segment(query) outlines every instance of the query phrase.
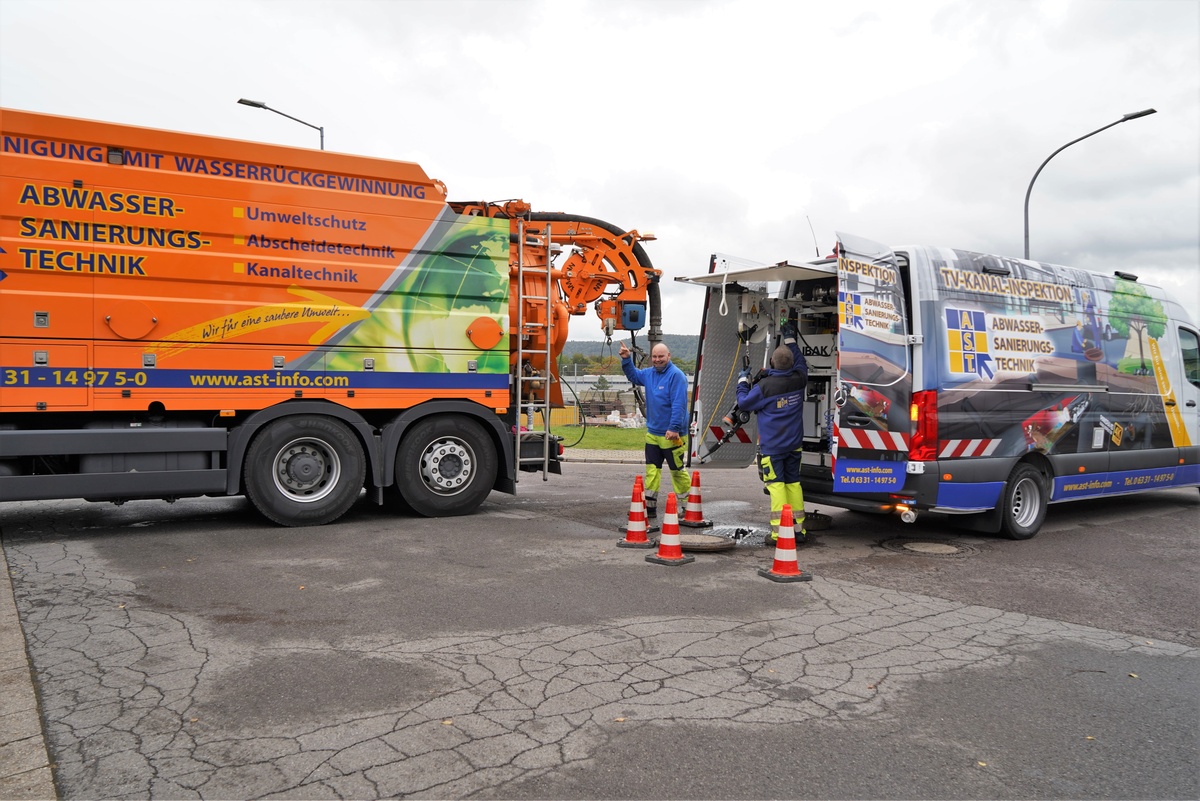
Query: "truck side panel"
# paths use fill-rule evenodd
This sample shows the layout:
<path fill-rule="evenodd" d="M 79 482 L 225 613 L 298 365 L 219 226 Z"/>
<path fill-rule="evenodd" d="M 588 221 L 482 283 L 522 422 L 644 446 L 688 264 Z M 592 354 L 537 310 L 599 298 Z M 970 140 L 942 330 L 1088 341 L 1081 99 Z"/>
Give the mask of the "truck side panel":
<path fill-rule="evenodd" d="M 240 464 L 228 460 L 254 448 L 212 448 L 197 470 L 231 472 L 230 482 L 181 476 L 171 493 L 169 476 L 114 490 L 126 478 L 100 480 L 97 475 L 126 472 L 123 459 L 103 457 L 114 442 L 147 443 L 152 451 L 165 440 L 137 436 L 148 425 L 195 425 L 233 432 L 263 409 L 292 405 L 287 412 L 261 419 L 283 440 L 283 420 L 311 401 L 294 433 L 302 443 L 317 426 L 316 449 L 333 440 L 322 463 L 302 444 L 294 463 L 352 475 L 363 467 L 375 486 L 393 471 L 394 453 L 381 453 L 379 430 L 403 428 L 429 414 L 476 420 L 480 427 L 446 447 L 495 473 L 495 487 L 512 489 L 509 407 L 510 220 L 456 214 L 445 201 L 444 188 L 415 164 L 280 147 L 0 109 L 0 437 L 73 431 L 95 423 L 124 431 L 120 436 L 88 440 L 72 453 L 29 453 L 0 446 L 0 501 L 64 492 L 64 497 L 155 497 L 213 491 L 213 484 L 239 486 Z M 187 472 L 175 463 L 151 471 L 153 459 L 138 463 L 148 472 Z M 432 448 L 447 437 L 437 428 L 424 430 Z M 505 455 L 497 466 L 478 449 Z M 280 450 L 278 469 L 292 465 Z"/>
<path fill-rule="evenodd" d="M 411 392 L 486 401 L 485 391 L 507 388 L 507 342 L 495 342 L 483 353 L 465 333 L 477 318 L 487 317 L 507 328 L 508 223 L 449 214 L 437 189 L 418 167 L 325 154 L 318 154 L 162 132 L 147 142 L 144 130 L 79 122 L 53 153 L 108 154 L 96 142 L 120 142 L 122 156 L 150 167 L 15 153 L 51 136 L 28 132 L 39 123 L 60 129 L 61 122 L 6 112 L 0 191 L 6 199 L 0 237 L 8 254 L 0 335 L 8 344 L 3 367 L 38 370 L 0 388 L 0 408 L 29 409 L 29 393 L 6 391 L 36 386 L 47 409 L 80 406 L 81 395 L 90 396 L 84 408 L 145 408 L 148 393 L 173 409 L 245 408 L 285 400 L 301 390 L 305 397 L 333 397 L 356 409 L 411 406 Z M 52 339 L 57 350 L 45 363 L 33 363 L 33 351 L 15 343 L 35 338 L 42 351 Z M 62 352 L 67 343 L 95 343 L 90 354 L 79 348 Z"/>

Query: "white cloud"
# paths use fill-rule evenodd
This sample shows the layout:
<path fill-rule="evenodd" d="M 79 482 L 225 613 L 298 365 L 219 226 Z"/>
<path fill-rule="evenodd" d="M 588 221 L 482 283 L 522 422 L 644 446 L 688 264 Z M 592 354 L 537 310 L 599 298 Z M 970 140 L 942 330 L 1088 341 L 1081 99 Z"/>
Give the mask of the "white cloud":
<path fill-rule="evenodd" d="M 1114 127 L 1062 151 L 1040 173 L 1030 198 L 1030 244 L 1033 257 L 1105 272 L 1127 269 L 1174 291 L 1200 322 L 1200 3 L 1172 0 L 845 2 L 566 0 L 362 0 L 125 2 L 117 0 L 0 0 L 0 103 L 9 107 L 307 147 L 317 145 L 317 132 L 278 116 L 236 105 L 238 97 L 257 99 L 324 128 L 327 149 L 419 163 L 458 199 L 523 198 L 541 210 L 574 212 L 658 235 L 646 248 L 665 276 L 664 330 L 695 334 L 702 290 L 674 283 L 674 276 L 704 272 L 713 250 L 770 262 L 828 252 L 838 229 L 897 244 L 932 244 L 1020 256 L 1023 250 L 1023 202 L 1032 173 L 1053 150 L 1132 111 L 1154 106 L 1159 113 Z M 572 338 L 600 337 L 596 321 L 581 317 L 572 323 Z"/>

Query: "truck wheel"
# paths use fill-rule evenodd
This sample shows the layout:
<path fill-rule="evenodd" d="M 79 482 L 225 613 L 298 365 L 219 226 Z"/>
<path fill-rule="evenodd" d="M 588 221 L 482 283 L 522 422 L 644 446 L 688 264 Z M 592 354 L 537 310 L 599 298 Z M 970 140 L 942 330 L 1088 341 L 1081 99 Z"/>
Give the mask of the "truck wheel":
<path fill-rule="evenodd" d="M 1046 516 L 1048 499 L 1048 492 L 1043 474 L 1031 465 L 1022 463 L 1016 466 L 1008 478 L 1003 499 L 1001 531 L 1010 539 L 1019 540 L 1029 539 L 1036 535 Z"/>
<path fill-rule="evenodd" d="M 492 441 L 480 424 L 466 417 L 445 416 L 426 419 L 416 424 L 405 434 L 398 451 L 396 463 L 396 485 L 403 498 L 415 513 L 428 517 L 439 517 L 465 515 L 474 512 L 492 490 L 497 473 L 497 454 Z"/>
<path fill-rule="evenodd" d="M 286 526 L 322 525 L 336 520 L 348 511 L 358 498 L 365 481 L 365 457 L 360 443 L 348 426 L 338 420 L 318 415 L 303 415 L 274 421 L 256 436 L 247 453 L 245 472 L 246 495 L 261 514 L 273 522 Z"/>

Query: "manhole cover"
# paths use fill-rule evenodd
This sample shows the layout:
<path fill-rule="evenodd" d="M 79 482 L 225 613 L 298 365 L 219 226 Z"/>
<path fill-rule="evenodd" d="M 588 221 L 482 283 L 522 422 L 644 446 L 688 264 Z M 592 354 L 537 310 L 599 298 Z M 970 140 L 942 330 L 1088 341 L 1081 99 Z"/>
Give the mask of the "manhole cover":
<path fill-rule="evenodd" d="M 911 542 L 903 544 L 902 548 L 924 554 L 937 555 L 952 555 L 959 552 L 957 547 L 949 543 L 933 542 Z"/>
<path fill-rule="evenodd" d="M 938 558 L 962 558 L 979 553 L 977 548 L 954 541 L 900 538 L 884 541 L 880 544 L 883 548 L 892 552 Z"/>
<path fill-rule="evenodd" d="M 679 536 L 682 551 L 719 551 L 733 549 L 736 545 L 735 539 L 714 534 L 705 534 L 685 532 L 681 532 Z"/>

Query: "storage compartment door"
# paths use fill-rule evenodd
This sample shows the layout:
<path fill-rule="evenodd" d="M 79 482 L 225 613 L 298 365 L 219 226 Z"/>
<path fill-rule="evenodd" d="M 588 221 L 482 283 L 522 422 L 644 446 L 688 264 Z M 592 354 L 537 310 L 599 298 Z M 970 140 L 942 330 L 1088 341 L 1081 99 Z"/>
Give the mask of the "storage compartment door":
<path fill-rule="evenodd" d="M 89 405 L 92 388 L 99 380 L 96 371 L 91 370 L 87 344 L 65 344 L 52 340 L 38 342 L 28 341 L 0 344 L 0 409 L 7 411 L 57 411 L 82 409 Z"/>

